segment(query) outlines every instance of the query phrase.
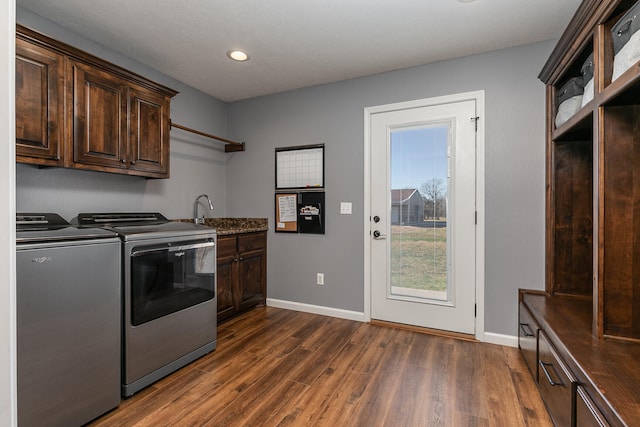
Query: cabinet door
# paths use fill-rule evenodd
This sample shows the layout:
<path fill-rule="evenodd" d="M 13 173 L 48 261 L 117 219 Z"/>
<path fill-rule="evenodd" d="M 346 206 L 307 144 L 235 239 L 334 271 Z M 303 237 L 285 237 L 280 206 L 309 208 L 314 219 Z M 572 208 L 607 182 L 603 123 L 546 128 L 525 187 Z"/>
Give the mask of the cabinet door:
<path fill-rule="evenodd" d="M 71 61 L 69 73 L 73 90 L 71 103 L 72 115 L 72 136 L 74 158 L 75 166 L 90 165 L 121 169 L 126 168 L 129 160 L 127 156 L 127 85 L 125 81 L 115 76 L 83 64 Z M 100 169 L 92 167 L 93 171 Z"/>
<path fill-rule="evenodd" d="M 217 318 L 219 322 L 232 316 L 237 312 L 237 305 L 235 296 L 237 293 L 236 289 L 237 285 L 237 241 L 235 236 L 229 236 L 227 237 L 219 237 L 217 240 L 217 269 L 216 273 L 217 289 Z"/>
<path fill-rule="evenodd" d="M 239 309 L 242 310 L 263 302 L 265 298 L 266 278 L 266 233 L 256 233 L 254 234 L 239 235 L 238 240 L 238 254 L 239 260 L 238 271 L 239 289 Z"/>
<path fill-rule="evenodd" d="M 234 292 L 235 284 L 237 281 L 237 259 L 235 255 L 218 257 L 217 262 L 216 282 L 217 288 L 217 320 L 220 322 L 234 315 L 237 311 L 236 304 L 234 296 L 237 292 Z"/>
<path fill-rule="evenodd" d="M 139 88 L 132 88 L 130 92 L 130 134 L 129 141 L 130 145 L 129 168 L 133 170 L 156 173 L 163 177 L 168 177 L 169 171 L 169 100 L 158 94 Z"/>
<path fill-rule="evenodd" d="M 265 297 L 264 292 L 264 285 L 266 273 L 265 268 L 266 263 L 264 250 L 252 251 L 254 252 L 240 253 L 239 256 L 238 275 L 240 287 L 240 311 L 263 302 Z"/>
<path fill-rule="evenodd" d="M 64 74 L 64 56 L 22 40 L 16 39 L 15 97 L 16 119 L 16 147 L 17 161 L 38 164 L 55 166 L 62 165 L 61 151 L 64 134 L 64 86 L 63 82 Z"/>

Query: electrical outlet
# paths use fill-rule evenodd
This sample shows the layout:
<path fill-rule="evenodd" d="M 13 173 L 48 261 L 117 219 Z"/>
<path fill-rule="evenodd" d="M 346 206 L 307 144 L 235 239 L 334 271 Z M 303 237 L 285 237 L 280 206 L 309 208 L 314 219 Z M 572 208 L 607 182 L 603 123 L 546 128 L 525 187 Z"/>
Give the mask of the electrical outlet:
<path fill-rule="evenodd" d="M 324 285 L 324 274 L 322 273 L 317 273 L 317 285 Z"/>

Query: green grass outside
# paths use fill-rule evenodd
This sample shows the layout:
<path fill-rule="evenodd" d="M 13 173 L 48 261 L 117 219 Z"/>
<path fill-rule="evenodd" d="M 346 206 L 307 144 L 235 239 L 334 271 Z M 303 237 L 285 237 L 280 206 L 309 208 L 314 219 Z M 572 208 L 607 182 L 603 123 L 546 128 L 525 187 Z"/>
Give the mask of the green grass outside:
<path fill-rule="evenodd" d="M 447 282 L 446 235 L 446 228 L 435 228 L 408 226 L 392 226 L 391 237 L 391 286 L 427 290 L 442 291 L 446 290 Z"/>

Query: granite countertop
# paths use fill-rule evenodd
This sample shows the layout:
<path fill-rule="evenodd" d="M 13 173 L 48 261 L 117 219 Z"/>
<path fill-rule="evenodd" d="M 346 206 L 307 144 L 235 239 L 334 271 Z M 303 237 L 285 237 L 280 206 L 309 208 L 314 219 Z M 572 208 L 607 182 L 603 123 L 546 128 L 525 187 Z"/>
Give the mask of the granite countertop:
<path fill-rule="evenodd" d="M 204 218 L 204 225 L 211 227 L 216 229 L 218 235 L 224 235 L 255 232 L 266 231 L 268 230 L 268 218 Z M 193 222 L 193 219 L 175 219 L 172 221 L 181 222 Z"/>

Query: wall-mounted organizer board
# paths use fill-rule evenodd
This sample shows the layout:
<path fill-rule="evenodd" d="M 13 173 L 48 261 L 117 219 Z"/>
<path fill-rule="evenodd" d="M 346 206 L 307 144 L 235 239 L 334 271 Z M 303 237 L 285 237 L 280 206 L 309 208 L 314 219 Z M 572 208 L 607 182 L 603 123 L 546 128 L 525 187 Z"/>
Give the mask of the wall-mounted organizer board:
<path fill-rule="evenodd" d="M 276 223 L 275 232 L 282 232 L 312 234 L 325 234 L 325 193 L 322 191 L 302 191 L 293 193 L 275 193 L 275 219 Z"/>
<path fill-rule="evenodd" d="M 275 148 L 275 168 L 276 172 L 275 187 L 275 231 L 289 233 L 325 234 L 325 194 L 322 190 L 324 186 L 324 144 Z"/>
<path fill-rule="evenodd" d="M 324 144 L 311 145 L 275 148 L 275 155 L 276 185 L 276 190 L 304 189 L 305 188 L 324 188 Z"/>

